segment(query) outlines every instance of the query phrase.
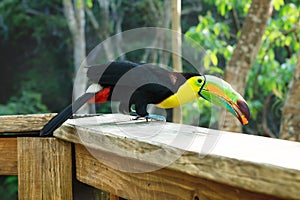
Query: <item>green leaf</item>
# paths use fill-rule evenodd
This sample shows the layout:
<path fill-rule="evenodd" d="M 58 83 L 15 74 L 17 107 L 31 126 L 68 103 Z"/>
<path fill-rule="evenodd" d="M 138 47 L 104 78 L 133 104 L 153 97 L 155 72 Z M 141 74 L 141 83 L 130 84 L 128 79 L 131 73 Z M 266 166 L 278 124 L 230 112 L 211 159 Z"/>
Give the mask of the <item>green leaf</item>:
<path fill-rule="evenodd" d="M 210 67 L 209 70 L 210 73 L 215 74 L 215 73 L 223 75 L 224 73 L 225 72 L 221 69 L 217 67 Z"/>
<path fill-rule="evenodd" d="M 93 1 L 91 0 L 86 0 L 86 5 L 88 8 L 92 8 L 93 6 Z"/>
<path fill-rule="evenodd" d="M 225 16 L 226 12 L 226 5 L 223 1 L 219 6 L 218 9 L 219 7 L 219 11 L 221 15 L 221 16 Z"/>
<path fill-rule="evenodd" d="M 214 66 L 215 64 L 215 67 L 218 63 L 218 59 L 215 53 L 213 52 L 211 52 L 210 57 L 211 60 Z"/>
<path fill-rule="evenodd" d="M 280 10 L 280 7 L 284 5 L 284 0 L 274 0 L 273 2 L 275 3 L 273 3 L 275 10 L 279 11 L 277 10 Z"/>
<path fill-rule="evenodd" d="M 213 28 L 214 32 L 216 36 L 219 36 L 220 32 L 220 25 L 217 23 Z"/>
<path fill-rule="evenodd" d="M 204 67 L 205 69 L 209 69 L 210 65 L 210 55 L 207 53 L 204 58 Z"/>
<path fill-rule="evenodd" d="M 284 42 L 286 46 L 289 46 L 290 45 L 292 41 L 292 37 L 286 37 L 285 40 L 285 42 Z"/>
<path fill-rule="evenodd" d="M 275 88 L 277 87 L 273 88 L 273 92 L 278 98 L 282 99 L 283 96 L 281 90 L 280 92 L 279 88 Z"/>

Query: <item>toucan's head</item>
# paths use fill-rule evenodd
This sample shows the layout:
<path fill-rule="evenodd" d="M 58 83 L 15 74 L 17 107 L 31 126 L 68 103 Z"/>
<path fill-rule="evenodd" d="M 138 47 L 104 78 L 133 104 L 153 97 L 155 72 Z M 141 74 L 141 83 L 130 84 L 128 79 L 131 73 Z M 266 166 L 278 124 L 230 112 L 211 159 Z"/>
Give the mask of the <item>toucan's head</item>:
<path fill-rule="evenodd" d="M 238 118 L 240 122 L 244 125 L 247 124 L 250 117 L 250 112 L 247 104 L 243 97 L 236 91 L 232 88 L 230 84 L 219 78 L 214 76 L 209 75 L 205 75 L 198 78 L 199 80 L 202 79 L 203 83 L 198 94 L 203 98 L 206 100 L 210 101 L 211 103 L 215 104 L 224 108 L 230 112 L 236 117 Z"/>
<path fill-rule="evenodd" d="M 232 88 L 230 84 L 219 78 L 214 76 L 206 75 L 202 75 L 190 73 L 180 73 L 185 77 L 186 81 L 179 88 L 177 92 L 156 105 L 162 108 L 172 108 L 180 106 L 193 100 L 197 98 L 201 97 L 210 102 L 217 105 L 222 107 L 231 112 L 234 116 L 238 118 L 243 125 L 247 124 L 250 117 L 250 112 L 248 106 L 246 102 L 241 95 Z"/>

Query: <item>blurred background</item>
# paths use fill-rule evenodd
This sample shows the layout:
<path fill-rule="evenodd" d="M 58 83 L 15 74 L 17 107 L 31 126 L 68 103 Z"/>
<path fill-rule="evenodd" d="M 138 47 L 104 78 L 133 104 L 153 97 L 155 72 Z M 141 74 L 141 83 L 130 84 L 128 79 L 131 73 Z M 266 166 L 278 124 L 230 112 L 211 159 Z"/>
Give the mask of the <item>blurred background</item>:
<path fill-rule="evenodd" d="M 224 78 L 241 92 L 249 104 L 252 116 L 248 126 L 236 129 L 232 128 L 228 130 L 270 137 L 294 140 L 300 140 L 299 132 L 295 132 L 295 125 L 300 124 L 300 104 L 300 55 L 299 51 L 300 43 L 300 4 L 298 0 L 251 1 L 247 0 L 190 0 L 182 1 L 180 11 L 171 10 L 175 0 L 125 0 L 53 0 L 49 1 L 29 0 L 0 0 L 0 7 L 0 111 L 1 115 L 58 112 L 72 101 L 73 80 L 80 64 L 88 53 L 103 40 L 123 31 L 141 27 L 160 27 L 171 28 L 175 15 L 179 15 L 181 32 L 195 42 L 206 50 L 202 65 L 205 74 L 212 74 Z M 218 123 L 220 116 L 211 116 L 210 104 L 199 100 L 185 106 L 182 111 L 184 123 L 208 127 L 218 128 Z M 163 63 L 169 66 L 174 65 L 171 55 L 167 55 L 160 51 L 151 51 L 143 50 L 126 54 L 119 58 L 137 62 L 150 62 Z M 1 177 L 0 195 L 2 199 L 17 199 L 17 177 L 11 177 Z M 241 80 L 232 80 L 229 74 L 235 66 Z M 104 105 L 99 108 L 99 112 L 110 113 L 110 105 Z M 189 66 L 183 61 L 183 71 L 189 71 Z M 199 113 L 192 113 L 200 107 L 200 120 L 194 120 L 199 118 Z M 259 12 L 259 7 L 263 8 L 263 12 Z M 109 48 L 105 53 L 109 56 Z M 247 16 L 252 19 L 247 21 Z M 255 23 L 261 24 L 255 27 Z"/>

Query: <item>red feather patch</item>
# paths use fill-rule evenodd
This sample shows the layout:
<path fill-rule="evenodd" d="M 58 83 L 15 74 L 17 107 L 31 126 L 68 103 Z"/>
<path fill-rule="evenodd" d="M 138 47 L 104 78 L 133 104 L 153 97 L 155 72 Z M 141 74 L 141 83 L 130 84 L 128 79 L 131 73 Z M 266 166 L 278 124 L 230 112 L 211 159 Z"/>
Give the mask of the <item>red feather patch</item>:
<path fill-rule="evenodd" d="M 95 96 L 88 101 L 89 104 L 96 103 L 102 103 L 106 102 L 109 97 L 111 92 L 111 88 L 109 87 L 105 88 L 104 88 L 97 93 L 96 92 Z"/>

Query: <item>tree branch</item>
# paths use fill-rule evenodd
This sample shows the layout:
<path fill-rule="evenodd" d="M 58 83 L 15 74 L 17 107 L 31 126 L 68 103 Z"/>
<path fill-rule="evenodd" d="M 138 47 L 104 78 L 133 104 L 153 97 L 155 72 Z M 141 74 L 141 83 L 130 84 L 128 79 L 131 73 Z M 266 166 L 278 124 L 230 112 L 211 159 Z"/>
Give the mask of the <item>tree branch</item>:
<path fill-rule="evenodd" d="M 236 33 L 240 30 L 241 26 L 240 28 L 240 23 L 236 12 L 233 8 L 231 11 L 232 15 L 236 30 Z"/>
<path fill-rule="evenodd" d="M 202 6 L 200 5 L 201 6 L 194 7 L 194 6 L 189 8 L 183 9 L 181 13 L 182 17 L 184 15 L 188 15 L 188 14 L 196 12 L 197 13 L 201 11 L 202 10 Z"/>
<path fill-rule="evenodd" d="M 76 0 L 76 2 L 74 4 L 75 9 L 76 13 L 75 16 L 77 21 L 77 25 L 79 26 L 80 31 L 84 31 L 85 23 L 85 11 L 84 13 L 85 1 L 83 0 Z"/>
<path fill-rule="evenodd" d="M 73 7 L 71 0 L 63 0 L 64 10 L 65 15 L 68 22 L 68 25 L 70 30 L 72 34 L 75 34 L 77 29 L 78 29 L 78 25 L 76 19 Z"/>
<path fill-rule="evenodd" d="M 98 36 L 100 39 L 103 38 L 102 32 L 101 32 L 99 24 L 96 19 L 96 18 L 90 8 L 86 7 L 85 6 L 85 10 L 87 14 L 87 15 L 90 20 L 93 27 L 96 31 Z"/>
<path fill-rule="evenodd" d="M 263 111 L 262 116 L 262 127 L 265 134 L 272 138 L 277 138 L 273 133 L 268 127 L 267 122 L 267 113 L 268 107 L 270 103 L 270 102 L 274 96 L 274 94 L 269 94 L 264 103 Z"/>

